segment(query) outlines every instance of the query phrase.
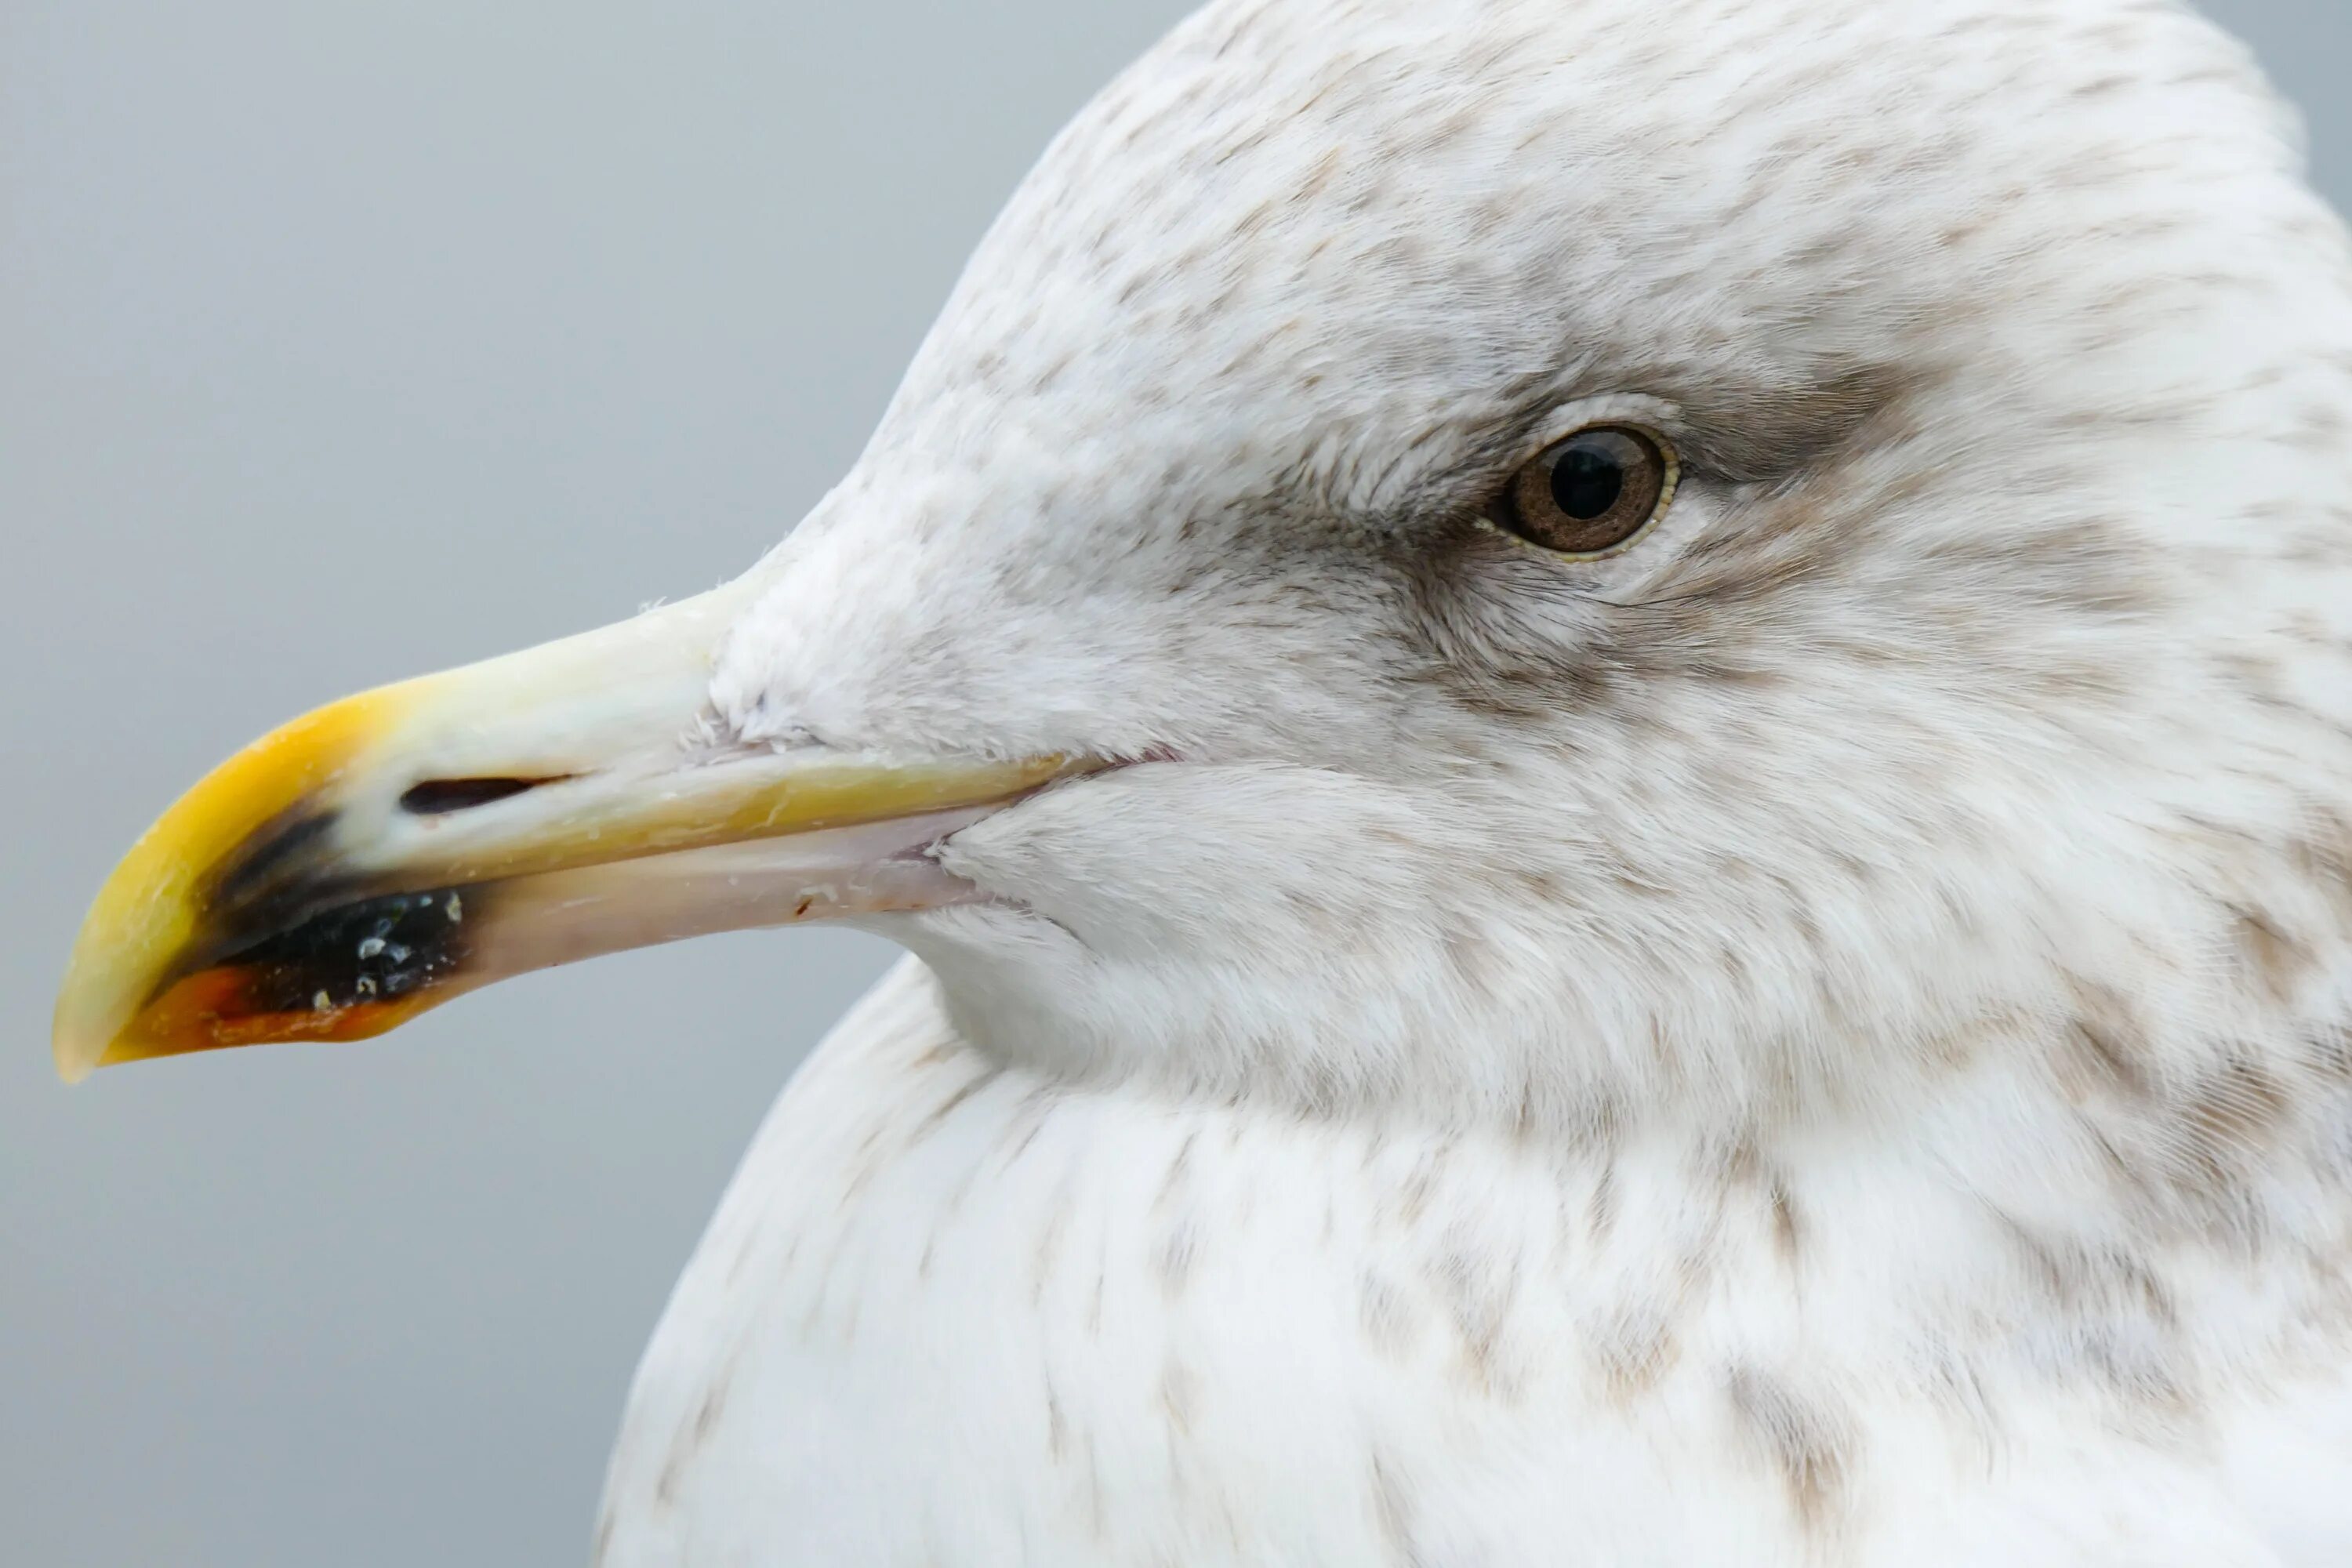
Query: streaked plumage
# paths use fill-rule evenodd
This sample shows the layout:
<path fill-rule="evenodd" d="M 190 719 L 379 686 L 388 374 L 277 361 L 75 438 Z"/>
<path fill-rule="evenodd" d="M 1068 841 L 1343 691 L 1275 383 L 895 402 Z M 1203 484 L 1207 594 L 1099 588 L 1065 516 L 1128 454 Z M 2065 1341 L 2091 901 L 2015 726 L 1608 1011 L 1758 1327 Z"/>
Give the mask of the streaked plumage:
<path fill-rule="evenodd" d="M 785 1091 L 677 1293 L 632 1394 L 601 1532 L 603 1563 L 1122 1564 L 2334 1564 L 2352 1560 L 2352 284 L 2343 228 L 2300 181 L 2292 128 L 2239 49 L 2169 0 L 1224 0 L 1122 76 L 1055 144 L 981 247 L 865 456 L 779 552 L 713 685 L 714 732 L 730 744 L 1146 760 L 1043 795 L 950 838 L 940 858 L 1002 901 L 873 921 L 919 954 L 843 1026 Z M 1603 416 L 1666 431 L 1691 474 L 1656 535 L 1593 566 L 1542 560 L 1473 521 L 1477 501 L 1544 439 Z"/>

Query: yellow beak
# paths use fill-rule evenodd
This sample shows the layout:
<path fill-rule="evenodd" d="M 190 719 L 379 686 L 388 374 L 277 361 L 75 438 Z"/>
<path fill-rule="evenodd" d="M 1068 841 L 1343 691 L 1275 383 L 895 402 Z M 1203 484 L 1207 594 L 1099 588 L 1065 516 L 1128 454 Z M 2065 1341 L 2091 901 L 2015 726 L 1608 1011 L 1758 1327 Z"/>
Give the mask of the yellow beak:
<path fill-rule="evenodd" d="M 749 750 L 716 741 L 705 699 L 718 643 L 747 595 L 740 584 L 579 637 L 348 698 L 290 721 L 222 763 L 163 815 L 107 879 L 79 931 L 56 1006 L 53 1040 L 58 1070 L 70 1083 L 102 1065 L 244 1044 L 372 1037 L 468 989 L 547 964 L 709 931 L 948 903 L 973 895 L 922 853 L 949 832 L 1075 768 L 1062 760 L 904 762 L 823 752 Z"/>

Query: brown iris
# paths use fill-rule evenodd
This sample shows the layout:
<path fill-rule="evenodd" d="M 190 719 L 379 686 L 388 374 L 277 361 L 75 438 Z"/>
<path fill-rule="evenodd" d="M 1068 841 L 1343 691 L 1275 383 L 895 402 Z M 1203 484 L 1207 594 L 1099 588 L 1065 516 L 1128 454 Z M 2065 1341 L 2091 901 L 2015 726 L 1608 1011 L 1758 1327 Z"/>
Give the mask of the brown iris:
<path fill-rule="evenodd" d="M 1602 554 L 1628 542 L 1663 512 L 1672 498 L 1676 468 L 1669 448 L 1656 437 L 1632 426 L 1595 425 L 1552 444 L 1520 468 L 1494 506 L 1493 521 L 1537 546 L 1565 555 L 1587 557 Z"/>

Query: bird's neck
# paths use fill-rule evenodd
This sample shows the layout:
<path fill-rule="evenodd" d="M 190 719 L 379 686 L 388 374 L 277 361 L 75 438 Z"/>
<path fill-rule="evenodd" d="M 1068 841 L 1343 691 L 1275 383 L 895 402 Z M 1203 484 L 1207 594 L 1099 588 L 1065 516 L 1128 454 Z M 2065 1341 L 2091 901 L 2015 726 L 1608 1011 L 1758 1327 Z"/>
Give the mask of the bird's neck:
<path fill-rule="evenodd" d="M 1498 1397 L 1555 1379 L 1632 1405 L 1763 1368 L 1776 1377 L 1999 1402 L 2057 1384 L 2123 1421 L 2176 1427 L 2218 1411 L 2220 1388 L 2282 1365 L 2323 1320 L 2352 1323 L 2352 1184 L 2342 1180 L 2352 1108 L 2343 1091 L 2295 1100 L 2250 1072 L 2124 1091 L 2085 1062 L 2079 1081 L 2035 1084 L 1996 1052 L 1953 1069 L 1932 1098 L 1738 1131 L 1658 1116 L 1569 1141 L 1405 1114 L 1307 1114 L 1291 1105 L 1064 1082 L 958 1041 L 931 994 L 907 997 L 906 1024 L 843 1039 L 796 1092 L 816 1135 L 841 1144 L 856 1171 L 896 1150 L 892 1204 L 931 1204 L 992 1233 L 1036 1234 L 1037 1277 L 1058 1280 L 1064 1254 L 1133 1258 L 1134 1311 L 1202 1311 L 1248 1297 L 1242 1282 L 1279 1271 L 1305 1321 L 1335 1309 L 1383 1356 L 1446 1352 Z"/>

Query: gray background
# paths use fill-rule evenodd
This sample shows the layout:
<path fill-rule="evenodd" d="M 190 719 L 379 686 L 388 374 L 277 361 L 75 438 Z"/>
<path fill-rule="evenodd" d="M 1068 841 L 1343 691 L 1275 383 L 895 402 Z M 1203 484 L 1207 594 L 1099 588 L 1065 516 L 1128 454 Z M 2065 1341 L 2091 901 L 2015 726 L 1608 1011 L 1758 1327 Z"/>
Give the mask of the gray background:
<path fill-rule="evenodd" d="M 985 221 L 1058 123 L 1184 8 L 1177 0 L 745 4 L 484 0 L 0 0 L 0 1568 L 550 1564 L 579 1561 L 625 1382 L 669 1286 L 753 1124 L 815 1034 L 888 959 L 879 942 L 836 931 L 739 937 L 632 955 L 497 988 L 372 1046 L 250 1051 L 113 1072 L 68 1094 L 48 1070 L 49 994 L 86 900 L 138 829 L 210 763 L 279 718 L 350 689 L 527 644 L 712 584 L 754 560 L 848 463 Z M 2317 178 L 2341 203 L 2352 189 L 2352 7 L 2343 0 L 2210 0 L 2309 112 Z"/>

